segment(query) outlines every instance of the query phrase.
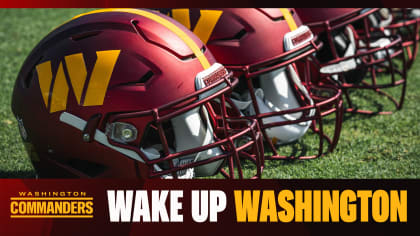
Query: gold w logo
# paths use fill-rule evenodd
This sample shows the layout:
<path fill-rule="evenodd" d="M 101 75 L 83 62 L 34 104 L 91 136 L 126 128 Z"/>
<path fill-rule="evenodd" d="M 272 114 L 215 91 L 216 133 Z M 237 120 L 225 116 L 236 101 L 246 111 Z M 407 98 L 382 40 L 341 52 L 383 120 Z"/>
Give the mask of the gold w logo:
<path fill-rule="evenodd" d="M 44 62 L 36 66 L 40 88 L 45 105 L 47 109 L 49 108 L 50 113 L 61 111 L 66 109 L 69 86 L 71 86 L 79 105 L 86 106 L 93 106 L 102 105 L 104 100 L 106 91 L 116 62 L 120 54 L 120 50 L 109 50 L 105 51 L 96 51 L 97 59 L 93 68 L 86 90 L 83 97 L 83 92 L 87 76 L 86 65 L 82 53 L 78 53 L 70 55 L 64 57 L 64 61 L 60 61 L 54 80 L 53 77 L 51 65 L 51 61 Z M 64 62 L 66 67 L 71 84 L 68 84 L 63 67 Z"/>
<path fill-rule="evenodd" d="M 189 9 L 185 8 L 186 9 L 172 9 L 172 17 L 179 22 L 189 29 L 193 31 L 193 33 L 199 37 L 204 44 L 207 43 L 219 19 L 223 12 L 224 11 L 218 10 L 200 10 L 200 17 L 197 22 L 194 29 L 191 28 L 190 18 L 190 14 Z"/>

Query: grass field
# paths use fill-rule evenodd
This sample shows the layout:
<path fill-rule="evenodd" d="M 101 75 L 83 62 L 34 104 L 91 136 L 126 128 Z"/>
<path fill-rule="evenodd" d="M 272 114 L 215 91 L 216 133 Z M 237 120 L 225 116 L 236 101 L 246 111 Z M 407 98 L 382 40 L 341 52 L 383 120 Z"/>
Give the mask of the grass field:
<path fill-rule="evenodd" d="M 346 114 L 339 143 L 335 152 L 314 160 L 272 161 L 267 161 L 263 177 L 270 178 L 420 178 L 420 58 L 409 72 L 406 99 L 403 109 L 392 115 L 380 116 L 371 116 Z M 0 9 L 0 64 L 0 178 L 19 178 L 34 177 L 35 173 L 25 151 L 18 132 L 17 123 L 11 112 L 10 103 L 14 82 L 21 65 L 32 48 L 50 31 L 55 27 L 73 16 L 86 11 L 86 9 Z M 291 146 L 279 147 L 286 153 L 291 151 L 293 147 L 299 147 L 306 144 L 308 149 L 313 149 L 316 144 L 315 139 L 308 135 L 304 140 Z M 368 102 L 377 101 L 377 95 L 356 93 L 358 97 L 365 96 Z M 383 110 L 394 109 L 389 103 L 385 102 L 373 106 L 383 106 Z M 325 126 L 328 131 L 333 131 L 332 121 Z M 370 106 L 366 100 L 357 99 L 360 104 Z M 398 91 L 393 89 L 392 93 L 397 95 Z"/>

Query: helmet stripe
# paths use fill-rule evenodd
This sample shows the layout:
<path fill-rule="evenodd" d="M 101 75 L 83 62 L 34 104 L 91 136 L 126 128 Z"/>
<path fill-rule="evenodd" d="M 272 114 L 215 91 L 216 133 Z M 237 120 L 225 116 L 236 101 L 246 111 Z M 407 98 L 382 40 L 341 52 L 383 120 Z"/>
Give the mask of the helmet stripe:
<path fill-rule="evenodd" d="M 199 47 L 192 38 L 187 35 L 184 31 L 171 22 L 164 18 L 156 14 L 152 13 L 148 11 L 137 9 L 128 9 L 122 8 L 120 9 L 105 9 L 97 10 L 86 13 L 81 14 L 72 18 L 74 19 L 78 18 L 82 16 L 87 15 L 98 13 L 111 12 L 123 12 L 130 13 L 142 16 L 154 21 L 164 26 L 168 29 L 174 33 L 189 47 L 200 62 L 204 69 L 211 67 L 209 62 Z"/>
<path fill-rule="evenodd" d="M 281 13 L 282 11 L 283 16 L 287 23 L 289 27 L 290 31 L 293 31 L 297 29 L 298 28 L 295 21 L 290 12 L 287 8 L 280 8 Z"/>

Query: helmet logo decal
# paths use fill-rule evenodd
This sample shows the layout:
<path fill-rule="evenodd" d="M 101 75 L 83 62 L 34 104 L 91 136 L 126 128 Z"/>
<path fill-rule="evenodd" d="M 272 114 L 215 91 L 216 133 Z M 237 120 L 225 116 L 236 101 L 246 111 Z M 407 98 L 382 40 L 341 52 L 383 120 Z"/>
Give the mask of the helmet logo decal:
<path fill-rule="evenodd" d="M 75 96 L 79 105 L 86 106 L 95 106 L 102 105 L 104 101 L 106 91 L 115 65 L 120 53 L 120 50 L 109 50 L 105 51 L 96 51 L 97 58 L 90 76 L 87 86 L 84 86 L 87 79 L 87 71 L 85 62 L 82 53 L 78 53 L 70 55 L 64 57 L 64 60 L 59 63 L 58 69 L 54 80 L 52 75 L 51 61 L 44 62 L 36 66 L 41 91 L 44 102 L 47 109 L 49 108 L 50 113 L 66 110 L 69 87 L 72 87 Z M 68 73 L 70 84 L 68 84 L 64 70 L 64 65 L 66 68 Z M 88 87 L 87 88 L 83 98 L 83 88 Z"/>
<path fill-rule="evenodd" d="M 186 28 L 191 29 L 190 19 L 189 10 L 188 8 L 183 8 L 185 9 L 172 9 L 172 18 L 173 18 L 186 27 Z"/>
<path fill-rule="evenodd" d="M 208 41 L 217 23 L 223 12 L 224 11 L 218 10 L 200 10 L 200 16 L 193 30 L 192 27 L 191 28 L 189 9 L 172 9 L 172 17 L 179 22 L 189 29 L 192 30 L 194 34 L 198 36 L 205 45 Z"/>
<path fill-rule="evenodd" d="M 228 73 L 225 67 L 221 66 L 221 67 L 212 73 L 208 75 L 202 79 L 206 87 L 207 87 L 218 81 L 224 76 L 228 74 Z"/>

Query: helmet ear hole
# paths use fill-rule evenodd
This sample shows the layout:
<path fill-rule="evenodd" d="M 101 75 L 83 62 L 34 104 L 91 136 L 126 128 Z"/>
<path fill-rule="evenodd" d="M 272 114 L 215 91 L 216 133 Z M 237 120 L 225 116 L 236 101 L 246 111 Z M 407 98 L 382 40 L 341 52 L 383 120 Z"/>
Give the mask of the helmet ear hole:
<path fill-rule="evenodd" d="M 71 40 L 75 41 L 79 41 L 84 39 L 88 39 L 87 38 L 99 35 L 102 31 L 88 31 L 90 32 L 86 32 L 71 36 Z"/>

